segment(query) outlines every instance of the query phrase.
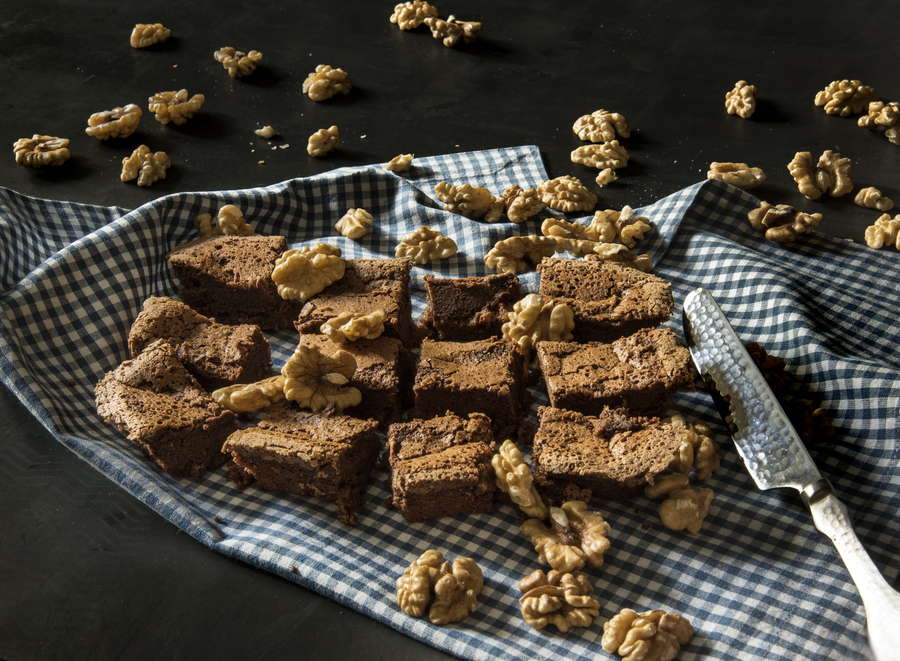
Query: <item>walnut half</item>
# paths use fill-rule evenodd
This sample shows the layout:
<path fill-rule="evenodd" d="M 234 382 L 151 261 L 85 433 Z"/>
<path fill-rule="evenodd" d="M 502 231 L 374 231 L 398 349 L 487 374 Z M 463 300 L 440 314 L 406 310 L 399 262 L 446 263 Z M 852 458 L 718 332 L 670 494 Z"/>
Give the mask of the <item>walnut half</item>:
<path fill-rule="evenodd" d="M 509 495 L 511 499 L 522 511 L 527 516 L 541 520 L 546 519 L 549 513 L 540 496 L 534 487 L 532 474 L 521 453 L 515 444 L 507 438 L 501 445 L 497 453 L 492 458 L 492 464 L 495 474 L 495 480 L 498 487 Z"/>
<path fill-rule="evenodd" d="M 601 645 L 606 652 L 615 653 L 631 661 L 671 661 L 677 654 L 681 646 L 687 644 L 694 632 L 690 622 L 685 618 L 675 613 L 666 613 L 660 609 L 638 613 L 631 609 L 626 608 L 604 624 Z"/>
<path fill-rule="evenodd" d="M 315 101 L 324 101 L 339 93 L 346 95 L 352 88 L 352 84 L 346 72 L 341 69 L 335 69 L 328 65 L 318 65 L 315 71 L 309 74 L 302 85 L 302 91 Z"/>
<path fill-rule="evenodd" d="M 690 424 L 683 415 L 677 414 L 663 420 L 663 422 L 684 429 L 684 435 L 679 449 L 678 466 L 673 470 L 686 474 L 695 471 L 695 478 L 699 481 L 707 481 L 713 473 L 719 470 L 721 459 L 719 452 L 719 445 L 713 440 L 711 428 L 704 422 L 697 420 Z"/>
<path fill-rule="evenodd" d="M 566 213 L 570 213 L 578 211 L 591 211 L 597 203 L 597 196 L 590 192 L 576 177 L 566 175 L 542 182 L 537 189 L 538 196 L 552 209 Z"/>
<path fill-rule="evenodd" d="M 123 138 L 132 135 L 138 127 L 142 113 L 141 109 L 136 104 L 129 104 L 123 107 L 118 107 L 111 110 L 92 114 L 88 121 L 89 126 L 84 130 L 88 135 L 103 140 L 111 138 Z"/>
<path fill-rule="evenodd" d="M 429 3 L 423 0 L 416 0 L 395 5 L 394 11 L 390 17 L 390 22 L 396 24 L 402 30 L 411 30 L 420 26 L 426 18 L 434 17 L 438 17 L 438 10 Z"/>
<path fill-rule="evenodd" d="M 607 537 L 610 527 L 599 512 L 588 510 L 586 502 L 574 500 L 563 503 L 561 508 L 549 507 L 550 527 L 535 517 L 521 523 L 522 532 L 530 538 L 541 560 L 559 572 L 565 573 L 580 569 L 587 565 L 591 567 L 598 567 L 603 565 L 603 555 L 610 545 Z"/>
<path fill-rule="evenodd" d="M 865 238 L 867 246 L 871 248 L 877 249 L 887 246 L 893 245 L 900 251 L 900 214 L 891 219 L 889 214 L 885 213 L 876 220 L 874 224 L 865 229 Z"/>
<path fill-rule="evenodd" d="M 697 535 L 708 512 L 713 496 L 712 490 L 708 489 L 693 490 L 687 487 L 668 494 L 668 498 L 660 504 L 658 511 L 662 522 L 670 529 L 675 531 L 686 530 L 693 535 Z"/>
<path fill-rule="evenodd" d="M 287 399 L 297 402 L 300 406 L 317 412 L 332 404 L 340 410 L 361 403 L 361 393 L 357 388 L 347 386 L 357 367 L 356 361 L 352 354 L 341 350 L 330 356 L 326 355 L 317 348 L 300 344 L 280 372 L 285 377 L 284 386 L 284 394 Z"/>
<path fill-rule="evenodd" d="M 149 186 L 160 179 L 165 179 L 168 169 L 171 165 L 171 161 L 165 152 L 153 152 L 145 145 L 140 145 L 130 156 L 124 158 L 120 178 L 124 182 L 136 179 L 139 186 Z"/>
<path fill-rule="evenodd" d="M 429 550 L 424 553 L 395 581 L 397 600 L 402 611 L 413 617 L 421 617 L 428 607 L 429 602 L 434 598 L 429 610 L 429 618 L 432 623 L 439 626 L 463 620 L 477 608 L 477 599 L 483 588 L 484 581 L 482 571 L 471 558 L 461 558 L 451 563 L 443 560 L 443 555 L 435 550 Z"/>
<path fill-rule="evenodd" d="M 894 202 L 881 194 L 881 191 L 874 187 L 867 187 L 860 190 L 854 199 L 854 203 L 860 206 L 884 212 L 888 211 L 894 207 Z"/>
<path fill-rule="evenodd" d="M 386 171 L 399 172 L 404 172 L 409 171 L 414 154 L 400 154 L 390 160 L 385 166 Z"/>
<path fill-rule="evenodd" d="M 226 409 L 236 413 L 244 413 L 257 412 L 267 408 L 285 399 L 284 386 L 286 378 L 282 375 L 277 375 L 258 382 L 247 384 L 237 384 L 224 387 L 216 390 L 211 394 L 213 399 Z"/>
<path fill-rule="evenodd" d="M 60 165 L 71 157 L 71 152 L 68 148 L 69 140 L 53 136 L 34 134 L 32 138 L 24 138 L 17 140 L 14 144 L 14 151 L 17 164 L 24 166 L 39 167 Z"/>
<path fill-rule="evenodd" d="M 252 74 L 260 63 L 263 55 L 254 49 L 246 53 L 239 51 L 232 47 L 224 47 L 214 52 L 214 57 L 216 61 L 220 62 L 228 73 L 233 78 L 239 78 Z"/>
<path fill-rule="evenodd" d="M 841 80 L 832 82 L 823 90 L 817 93 L 814 102 L 816 106 L 824 107 L 826 113 L 842 117 L 846 117 L 852 114 L 859 114 L 865 111 L 870 102 L 879 100 L 879 96 L 875 90 L 858 80 Z"/>
<path fill-rule="evenodd" d="M 342 235 L 350 239 L 355 240 L 360 239 L 368 233 L 374 221 L 373 217 L 370 213 L 363 209 L 350 208 L 345 214 L 337 223 L 335 227 Z"/>
<path fill-rule="evenodd" d="M 712 162 L 707 173 L 707 179 L 717 179 L 723 181 L 743 190 L 750 190 L 755 188 L 765 181 L 766 176 L 762 169 L 753 167 L 744 163 Z"/>
<path fill-rule="evenodd" d="M 553 569 L 546 574 L 541 570 L 537 570 L 519 581 L 519 589 L 524 595 L 519 599 L 523 618 L 533 629 L 540 630 L 553 623 L 561 632 L 567 632 L 574 627 L 588 627 L 599 614 L 600 604 L 590 596 L 593 592 L 593 587 L 585 576 L 579 572 L 563 573 Z"/>
<path fill-rule="evenodd" d="M 384 323 L 386 316 L 382 310 L 376 310 L 368 314 L 349 312 L 344 312 L 325 322 L 320 328 L 320 332 L 325 335 L 335 344 L 342 344 L 346 342 L 353 342 L 360 339 L 376 339 L 384 333 Z"/>
<path fill-rule="evenodd" d="M 782 245 L 792 243 L 798 236 L 809 233 L 821 222 L 822 214 L 809 214 L 803 213 L 788 205 L 779 205 L 775 206 L 763 201 L 760 207 L 749 212 L 748 218 L 754 229 L 764 232 L 766 238 Z"/>
<path fill-rule="evenodd" d="M 602 170 L 609 169 L 615 170 L 626 166 L 630 157 L 624 146 L 620 145 L 617 139 L 612 141 L 598 144 L 585 145 L 576 149 L 571 152 L 571 161 L 577 163 Z"/>
<path fill-rule="evenodd" d="M 447 258 L 457 253 L 458 247 L 454 240 L 427 226 L 421 226 L 412 232 L 405 234 L 395 249 L 396 258 L 407 257 L 412 259 L 414 263 L 421 265 L 433 260 Z"/>
<path fill-rule="evenodd" d="M 748 84 L 745 80 L 740 80 L 735 85 L 734 89 L 727 93 L 725 103 L 727 114 L 735 114 L 744 119 L 749 119 L 755 111 L 756 105 L 756 96 L 757 90 L 755 86 Z"/>
<path fill-rule="evenodd" d="M 429 27 L 434 38 L 441 39 L 443 44 L 447 47 L 454 47 L 461 41 L 466 44 L 471 43 L 477 40 L 476 32 L 482 30 L 482 23 L 469 21 L 461 21 L 450 15 L 446 21 L 436 16 L 425 18 L 422 22 Z"/>
<path fill-rule="evenodd" d="M 513 311 L 508 314 L 509 320 L 502 325 L 503 337 L 516 343 L 521 353 L 528 359 L 532 350 L 539 341 L 571 341 L 573 337 L 572 332 L 574 328 L 574 312 L 567 304 L 557 304 L 552 300 L 545 303 L 538 294 L 529 294 L 514 304 Z"/>
<path fill-rule="evenodd" d="M 833 197 L 840 197 L 852 191 L 854 185 L 852 181 L 853 166 L 849 158 L 842 158 L 839 153 L 826 150 L 819 159 L 815 167 L 812 163 L 812 156 L 810 152 L 797 152 L 788 167 L 792 176 L 797 183 L 800 192 L 809 199 L 813 200 L 818 199 L 824 192 Z"/>
<path fill-rule="evenodd" d="M 553 256 L 557 251 L 557 243 L 556 238 L 532 235 L 526 236 L 513 237 L 497 242 L 484 258 L 484 262 L 487 267 L 498 272 L 521 273 L 532 269 L 545 257 Z"/>
<path fill-rule="evenodd" d="M 154 24 L 139 24 L 135 25 L 130 38 L 130 43 L 133 48 L 143 48 L 158 43 L 162 42 L 169 38 L 171 34 L 171 30 L 167 29 L 160 23 Z"/>
<path fill-rule="evenodd" d="M 314 157 L 318 157 L 337 149 L 340 142 L 340 134 L 338 126 L 334 125 L 327 129 L 320 129 L 309 137 L 308 141 L 307 150 L 310 155 Z"/>
<path fill-rule="evenodd" d="M 337 247 L 322 243 L 316 243 L 313 247 L 304 246 L 299 249 L 291 249 L 284 252 L 277 260 L 271 276 L 276 285 L 279 295 L 286 300 L 306 300 L 321 292 L 324 288 L 343 277 L 345 270 L 345 263 L 341 256 L 341 250 Z"/>
<path fill-rule="evenodd" d="M 181 125 L 196 114 L 205 102 L 205 96 L 201 94 L 196 94 L 189 99 L 187 89 L 176 91 L 161 92 L 149 98 L 149 110 L 155 114 L 155 119 L 164 124 L 171 122 L 177 125 Z"/>
<path fill-rule="evenodd" d="M 573 126 L 573 130 L 581 140 L 597 143 L 609 142 L 619 137 L 624 139 L 630 137 L 631 132 L 624 117 L 620 114 L 601 109 L 580 117 Z"/>
<path fill-rule="evenodd" d="M 487 188 L 468 184 L 452 185 L 440 181 L 433 189 L 438 200 L 445 203 L 444 210 L 461 215 L 470 219 L 482 219 L 490 211 L 496 200 Z"/>
<path fill-rule="evenodd" d="M 194 227 L 200 231 L 201 236 L 207 237 L 224 235 L 247 236 L 255 234 L 255 230 L 253 226 L 247 223 L 240 208 L 235 205 L 228 204 L 220 208 L 215 219 L 217 223 L 213 224 L 211 214 L 207 213 L 198 215 L 194 221 Z"/>

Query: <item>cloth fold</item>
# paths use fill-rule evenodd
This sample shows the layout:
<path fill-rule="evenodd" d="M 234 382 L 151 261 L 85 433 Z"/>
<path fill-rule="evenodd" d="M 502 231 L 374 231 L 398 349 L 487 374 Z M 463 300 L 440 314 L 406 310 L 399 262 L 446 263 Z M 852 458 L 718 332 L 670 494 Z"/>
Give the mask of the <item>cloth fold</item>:
<path fill-rule="evenodd" d="M 358 528 L 339 523 L 332 505 L 253 488 L 238 493 L 221 468 L 197 480 L 175 480 L 160 471 L 130 442 L 96 415 L 92 388 L 105 373 L 127 357 L 127 332 L 146 297 L 178 292 L 164 254 L 195 235 L 192 219 L 228 203 L 237 205 L 260 234 L 284 234 L 292 246 L 322 240 L 340 246 L 347 258 L 391 256 L 403 235 L 426 224 L 457 241 L 459 254 L 413 270 L 413 308 L 416 319 L 424 311 L 423 277 L 428 273 L 450 277 L 487 274 L 482 256 L 501 238 L 536 233 L 547 211 L 521 225 L 480 223 L 446 212 L 432 196 L 437 182 L 481 184 L 497 195 L 510 185 L 534 187 L 547 178 L 537 147 L 525 146 L 416 159 L 410 172 L 398 176 L 378 166 L 348 168 L 258 189 L 169 195 L 132 211 L 34 199 L 0 188 L 0 273 L 2 313 L 0 371 L 4 382 L 60 442 L 208 547 L 302 584 L 438 648 L 467 659 L 598 658 L 603 622 L 623 608 L 672 610 L 689 618 L 697 634 L 679 653 L 679 659 L 865 658 L 865 616 L 855 588 L 831 546 L 820 538 L 798 498 L 756 490 L 705 392 L 677 395 L 674 410 L 710 423 L 722 448 L 722 468 L 706 484 L 716 495 L 699 536 L 666 530 L 649 499 L 593 502 L 613 528 L 604 566 L 587 571 L 601 605 L 601 618 L 586 630 L 535 632 L 520 618 L 517 583 L 541 564 L 510 507 L 499 506 L 494 513 L 407 524 L 398 511 L 384 509 L 386 472 L 379 466 L 372 477 Z M 855 517 L 859 536 L 889 580 L 896 578 L 900 481 L 897 417 L 900 394 L 897 315 L 896 256 L 813 232 L 786 248 L 764 240 L 745 219 L 759 199 L 721 182 L 707 180 L 636 211 L 651 219 L 652 231 L 638 247 L 656 262 L 654 272 L 672 283 L 677 306 L 669 325 L 682 337 L 679 308 L 687 291 L 702 285 L 714 294 L 740 336 L 785 359 L 794 379 L 791 394 L 826 408 L 836 431 L 830 443 L 809 449 Z M 485 586 L 476 612 L 462 623 L 442 628 L 405 616 L 396 605 L 394 581 L 415 558 L 431 547 L 450 558 L 473 557 L 485 573 Z M 372 233 L 355 242 L 341 237 L 333 225 L 350 208 L 364 208 L 376 218 Z M 295 333 L 271 333 L 274 366 L 283 365 L 296 345 Z M 525 292 L 537 292 L 537 275 L 521 276 Z M 534 388 L 534 411 L 548 401 L 541 388 Z"/>

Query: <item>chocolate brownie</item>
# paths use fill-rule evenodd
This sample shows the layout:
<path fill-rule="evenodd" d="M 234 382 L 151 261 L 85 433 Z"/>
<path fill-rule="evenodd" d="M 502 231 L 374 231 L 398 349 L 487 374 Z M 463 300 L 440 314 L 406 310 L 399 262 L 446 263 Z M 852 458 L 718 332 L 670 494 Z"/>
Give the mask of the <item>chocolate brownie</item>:
<path fill-rule="evenodd" d="M 623 407 L 638 415 L 659 415 L 668 408 L 672 395 L 681 390 L 693 391 L 690 352 L 678 344 L 676 336 L 669 328 L 642 330 L 608 344 L 595 343 L 581 344 L 570 342 L 539 342 L 537 346 L 538 359 L 552 406 L 581 412 L 590 415 L 597 415 L 607 406 L 613 408 Z"/>
<path fill-rule="evenodd" d="M 291 404 L 276 406 L 257 426 L 234 432 L 226 441 L 223 450 L 231 454 L 235 463 L 254 478 L 255 483 L 264 489 L 317 498 L 337 505 L 339 519 L 353 525 L 359 523 L 355 512 L 366 506 L 365 491 L 381 450 L 381 443 L 377 434 L 377 423 L 372 420 L 363 420 L 339 413 L 331 406 L 317 413 L 302 410 Z"/>
<path fill-rule="evenodd" d="M 193 309 L 221 323 L 236 324 L 255 324 L 266 330 L 289 329 L 301 308 L 301 302 L 282 299 L 271 276 L 277 259 L 288 249 L 285 237 L 252 235 L 248 236 L 220 236 L 179 246 L 167 255 L 175 276 L 180 282 L 179 297 Z"/>
<path fill-rule="evenodd" d="M 345 259 L 345 272 L 343 277 L 306 302 L 294 324 L 301 333 L 318 333 L 322 324 L 343 312 L 368 314 L 380 309 L 386 314 L 384 336 L 399 339 L 407 348 L 413 344 L 410 291 L 410 273 L 412 262 L 406 259 Z"/>
<path fill-rule="evenodd" d="M 317 348 L 327 355 L 331 355 L 340 350 L 348 351 L 355 358 L 357 366 L 356 371 L 347 386 L 358 388 L 362 396 L 361 404 L 345 409 L 344 413 L 359 418 L 376 420 L 382 430 L 386 430 L 388 425 L 399 420 L 401 410 L 412 405 L 412 394 L 413 358 L 399 340 L 387 337 L 380 337 L 373 340 L 362 339 L 337 345 L 323 335 L 301 335 L 300 344 Z"/>
<path fill-rule="evenodd" d="M 204 388 L 211 391 L 231 384 L 255 382 L 271 375 L 271 353 L 268 341 L 258 326 L 249 324 L 233 325 L 220 324 L 198 313 L 185 304 L 166 297 L 150 297 L 144 302 L 142 311 L 132 325 L 128 340 L 132 357 L 136 357 L 149 344 L 158 339 L 166 339 L 176 347 L 179 358 L 190 373 L 194 375 Z"/>
<path fill-rule="evenodd" d="M 237 417 L 212 400 L 180 362 L 174 347 L 165 340 L 157 340 L 144 349 L 135 359 L 126 361 L 101 379 L 95 389 L 97 412 L 105 421 L 115 426 L 141 447 L 146 455 L 172 476 L 198 478 L 207 471 L 221 466 L 227 460 L 221 449 L 226 438 L 237 429 Z"/>
<path fill-rule="evenodd" d="M 388 459 L 391 471 L 392 504 L 399 508 L 409 523 L 461 514 L 492 512 L 496 485 L 491 460 L 495 446 L 489 418 L 483 414 L 473 413 L 466 419 L 450 414 L 426 420 L 415 420 L 391 425 L 388 432 Z"/>
<path fill-rule="evenodd" d="M 546 300 L 552 299 L 559 303 L 565 303 L 573 310 L 575 323 L 573 338 L 575 342 L 608 342 L 633 333 L 639 329 L 656 327 L 668 320 L 675 301 L 668 283 L 656 276 L 622 265 L 601 261 L 591 261 L 557 258 L 544 258 L 538 268 L 540 275 L 539 294 Z"/>
<path fill-rule="evenodd" d="M 510 272 L 480 277 L 454 278 L 440 278 L 425 275 L 426 308 L 418 323 L 421 333 L 435 339 L 457 341 L 467 341 L 501 336 L 502 328 L 515 304 L 522 297 L 519 278 Z"/>
<path fill-rule="evenodd" d="M 659 421 L 655 418 L 629 417 L 620 410 L 605 409 L 596 417 L 552 407 L 541 407 L 538 414 L 539 426 L 535 436 L 532 457 L 536 486 L 545 499 L 555 503 L 574 497 L 587 501 L 591 496 L 612 499 L 626 499 L 641 495 L 645 487 L 677 461 L 679 448 L 684 437 L 684 428 Z"/>
<path fill-rule="evenodd" d="M 526 387 L 528 378 L 525 361 L 516 344 L 508 340 L 490 339 L 467 342 L 439 342 L 425 339 L 422 345 L 414 384 L 415 408 L 411 416 L 417 418 L 428 418 L 442 415 L 448 410 L 460 416 L 479 411 L 490 417 L 495 438 L 529 442 L 532 429 L 526 418 L 531 399 Z"/>

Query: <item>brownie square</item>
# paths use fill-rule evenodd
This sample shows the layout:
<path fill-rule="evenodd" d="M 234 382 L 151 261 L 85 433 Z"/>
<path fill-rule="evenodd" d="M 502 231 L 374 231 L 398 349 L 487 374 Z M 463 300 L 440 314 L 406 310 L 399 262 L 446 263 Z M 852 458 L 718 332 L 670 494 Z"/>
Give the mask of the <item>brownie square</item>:
<path fill-rule="evenodd" d="M 455 341 L 467 341 L 501 336 L 502 328 L 515 304 L 521 297 L 521 287 L 518 277 L 510 272 L 479 277 L 448 279 L 425 275 L 426 308 L 418 325 L 424 334 L 435 339 Z"/>
<path fill-rule="evenodd" d="M 410 292 L 409 293 L 411 261 L 406 259 L 345 259 L 345 272 L 343 277 L 306 302 L 294 324 L 301 334 L 318 333 L 322 324 L 343 312 L 367 314 L 381 309 L 386 316 L 384 336 L 399 339 L 406 347 L 411 347 L 413 340 Z"/>
<path fill-rule="evenodd" d="M 574 498 L 587 501 L 591 496 L 612 499 L 627 499 L 641 495 L 648 484 L 653 484 L 656 477 L 671 467 L 678 459 L 678 453 L 684 434 L 684 428 L 662 422 L 655 418 L 631 417 L 620 411 L 605 409 L 597 416 L 587 416 L 580 413 L 551 407 L 541 407 L 539 411 L 539 427 L 535 435 L 532 457 L 536 487 L 546 500 L 555 503 Z"/>
<path fill-rule="evenodd" d="M 491 460 L 494 450 L 494 442 L 489 417 L 473 412 L 467 419 L 452 415 L 391 425 L 388 434 L 388 459 L 391 470 L 392 504 L 400 509 L 407 521 L 415 522 L 460 514 L 492 512 L 496 486 Z"/>
<path fill-rule="evenodd" d="M 669 406 L 672 395 L 681 390 L 693 391 L 693 378 L 689 351 L 677 343 L 677 338 L 669 328 L 642 330 L 608 344 L 595 343 L 581 344 L 570 342 L 539 342 L 537 346 L 538 359 L 552 406 L 597 416 L 605 407 L 625 408 L 637 415 L 657 415 L 663 413 Z"/>
<path fill-rule="evenodd" d="M 565 303 L 573 310 L 575 323 L 573 338 L 574 342 L 608 342 L 633 333 L 642 328 L 653 328 L 669 320 L 674 301 L 669 284 L 660 278 L 622 265 L 601 261 L 591 261 L 557 258 L 544 258 L 538 268 L 540 275 L 539 294 L 546 300 L 552 299 L 559 303 Z"/>
<path fill-rule="evenodd" d="M 257 325 L 266 330 L 289 329 L 301 308 L 301 302 L 281 298 L 271 277 L 276 261 L 288 248 L 285 237 L 252 235 L 248 236 L 223 236 L 191 242 L 175 249 L 167 255 L 175 276 L 180 282 L 179 297 L 193 309 L 221 323 L 234 324 L 248 323 Z"/>
<path fill-rule="evenodd" d="M 356 360 L 357 368 L 348 385 L 359 389 L 362 396 L 360 404 L 343 410 L 345 414 L 360 418 L 376 420 L 383 431 L 387 426 L 399 420 L 401 410 L 412 405 L 412 393 L 413 359 L 411 355 L 399 340 L 383 336 L 372 340 L 362 339 L 337 345 L 323 335 L 301 335 L 300 344 L 317 348 L 327 355 L 332 355 L 341 349 L 350 353 Z"/>
<path fill-rule="evenodd" d="M 124 362 L 101 379 L 95 389 L 97 412 L 106 422 L 114 425 L 140 446 L 143 452 L 166 472 L 176 478 L 199 478 L 207 471 L 221 466 L 227 458 L 221 451 L 223 442 L 237 427 L 237 417 L 212 400 L 179 361 L 175 348 L 164 340 L 157 340 L 148 346 L 137 358 Z"/>
<path fill-rule="evenodd" d="M 251 324 L 232 325 L 220 324 L 198 313 L 185 304 L 166 297 L 150 297 L 143 303 L 143 309 L 132 326 L 128 340 L 131 353 L 134 358 L 150 343 L 158 339 L 165 339 L 175 346 L 181 362 L 206 390 L 212 390 L 236 383 L 251 383 L 271 376 L 271 355 L 269 343 L 259 327 Z"/>
<path fill-rule="evenodd" d="M 448 411 L 461 416 L 480 411 L 490 417 L 495 438 L 530 442 L 531 426 L 525 420 L 532 399 L 526 388 L 528 377 L 526 364 L 515 343 L 500 339 L 490 339 L 467 342 L 439 342 L 425 339 L 422 345 L 414 383 L 415 405 L 413 417 L 428 418 L 443 415 Z"/>
<path fill-rule="evenodd" d="M 231 454 L 236 465 L 252 476 L 256 484 L 264 489 L 317 498 L 337 505 L 339 519 L 352 525 L 359 523 L 355 512 L 366 506 L 365 491 L 381 450 L 381 443 L 377 434 L 377 423 L 372 420 L 363 420 L 338 413 L 331 406 L 319 413 L 313 413 L 289 404 L 275 407 L 257 426 L 234 432 L 225 443 L 222 451 Z"/>

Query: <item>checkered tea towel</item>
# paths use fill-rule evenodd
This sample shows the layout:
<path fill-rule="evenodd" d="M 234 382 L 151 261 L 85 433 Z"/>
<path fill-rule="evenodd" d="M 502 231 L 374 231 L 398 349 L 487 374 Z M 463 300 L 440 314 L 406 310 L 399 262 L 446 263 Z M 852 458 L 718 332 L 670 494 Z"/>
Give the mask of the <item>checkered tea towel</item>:
<path fill-rule="evenodd" d="M 413 270 L 413 306 L 416 319 L 424 307 L 422 277 L 429 273 L 452 277 L 486 274 L 483 256 L 500 238 L 537 233 L 548 210 L 520 225 L 504 222 L 490 225 L 445 212 L 432 193 L 437 182 L 482 184 L 496 194 L 513 184 L 534 188 L 547 177 L 536 146 L 416 159 L 410 172 L 397 175 L 379 166 L 348 168 L 258 189 L 169 195 L 131 211 L 33 199 L 0 188 L 0 275 L 2 315 L 0 368 L 4 382 L 63 444 L 204 545 L 304 585 L 422 641 L 467 660 L 612 659 L 601 649 L 602 623 L 622 609 L 675 611 L 689 619 L 696 632 L 679 659 L 862 659 L 866 653 L 865 620 L 858 593 L 831 545 L 820 537 L 797 497 L 756 490 L 704 391 L 676 397 L 675 411 L 710 422 L 721 446 L 722 467 L 705 485 L 716 494 L 699 535 L 671 531 L 660 523 L 655 500 L 594 501 L 612 528 L 603 566 L 587 571 L 602 609 L 592 626 L 562 634 L 551 626 L 539 632 L 529 627 L 520 615 L 518 580 L 542 566 L 510 507 L 499 506 L 494 513 L 407 524 L 398 511 L 385 509 L 385 470 L 375 469 L 357 528 L 338 522 L 332 504 L 250 488 L 238 493 L 221 468 L 197 480 L 169 478 L 95 413 L 93 385 L 127 356 L 125 337 L 144 300 L 151 295 L 174 295 L 178 289 L 164 255 L 176 245 L 194 237 L 193 218 L 228 203 L 238 205 L 259 234 L 284 234 L 293 246 L 320 240 L 340 246 L 347 258 L 390 256 L 404 234 L 426 224 L 457 241 L 458 254 Z M 653 228 L 636 249 L 653 257 L 655 273 L 671 281 L 677 304 L 670 325 L 681 336 L 680 306 L 687 291 L 703 285 L 714 294 L 745 342 L 756 341 L 784 360 L 794 377 L 791 394 L 826 410 L 835 431 L 831 438 L 810 451 L 853 514 L 859 536 L 890 582 L 896 578 L 900 543 L 900 457 L 897 422 L 900 388 L 898 256 L 813 232 L 786 248 L 765 240 L 745 219 L 759 200 L 726 184 L 707 180 L 636 211 L 649 218 Z M 435 548 L 449 558 L 474 557 L 486 576 L 477 611 L 460 623 L 441 628 L 401 613 L 395 598 L 395 579 L 425 550 Z M 366 208 L 376 219 L 371 233 L 356 242 L 342 238 L 333 225 L 350 208 Z M 282 365 L 297 344 L 295 333 L 269 333 L 275 367 Z M 521 276 L 525 291 L 536 291 L 536 274 Z M 548 400 L 540 387 L 534 389 L 534 411 Z"/>

